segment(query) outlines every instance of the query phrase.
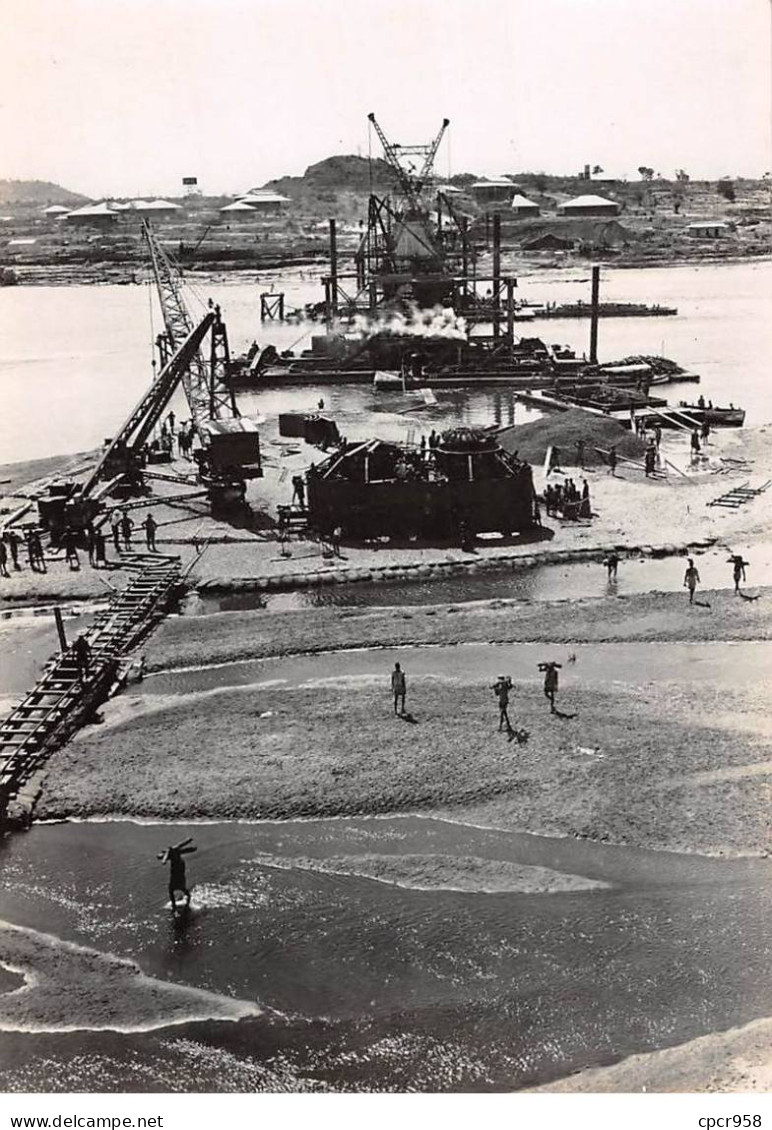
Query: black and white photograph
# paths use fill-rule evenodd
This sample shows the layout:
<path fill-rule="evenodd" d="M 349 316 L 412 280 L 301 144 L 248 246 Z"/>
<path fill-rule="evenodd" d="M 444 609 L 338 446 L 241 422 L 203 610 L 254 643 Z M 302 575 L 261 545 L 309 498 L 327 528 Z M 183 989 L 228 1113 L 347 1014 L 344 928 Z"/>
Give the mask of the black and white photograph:
<path fill-rule="evenodd" d="M 132 1121 L 132 1096 L 250 1096 L 252 1126 L 263 1095 L 475 1095 L 577 1111 L 587 1096 L 698 1096 L 696 1113 L 732 1095 L 733 1128 L 762 1126 L 756 1099 L 772 1088 L 772 2 L 764 0 L 0 0 L 0 1109 L 34 1116 L 47 1096 L 120 1096 L 126 1125 L 172 1128 L 181 1121 Z"/>

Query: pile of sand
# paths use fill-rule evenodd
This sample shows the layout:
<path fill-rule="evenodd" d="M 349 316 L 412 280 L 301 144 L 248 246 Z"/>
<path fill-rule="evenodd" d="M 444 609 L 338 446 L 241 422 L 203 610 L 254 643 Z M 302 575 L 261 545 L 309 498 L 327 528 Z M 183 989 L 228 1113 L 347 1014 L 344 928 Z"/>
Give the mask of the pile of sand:
<path fill-rule="evenodd" d="M 561 465 L 576 465 L 577 443 L 580 439 L 584 441 L 584 463 L 589 466 L 601 464 L 603 460 L 595 451 L 596 447 L 606 450 L 615 445 L 619 456 L 642 461 L 646 445 L 614 419 L 591 415 L 578 408 L 565 412 L 553 413 L 530 423 L 506 429 L 498 434 L 499 441 L 504 449 L 533 465 L 544 463 L 547 448 L 551 445 L 559 449 Z"/>

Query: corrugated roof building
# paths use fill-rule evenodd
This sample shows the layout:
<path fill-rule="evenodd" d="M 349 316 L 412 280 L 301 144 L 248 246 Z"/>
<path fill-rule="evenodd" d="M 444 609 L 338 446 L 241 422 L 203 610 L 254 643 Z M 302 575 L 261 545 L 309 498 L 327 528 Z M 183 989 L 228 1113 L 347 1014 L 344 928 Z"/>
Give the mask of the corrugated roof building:
<path fill-rule="evenodd" d="M 617 202 L 609 200 L 600 196 L 588 194 L 579 196 L 559 205 L 558 214 L 571 217 L 584 216 L 617 216 L 620 211 L 620 206 Z"/>

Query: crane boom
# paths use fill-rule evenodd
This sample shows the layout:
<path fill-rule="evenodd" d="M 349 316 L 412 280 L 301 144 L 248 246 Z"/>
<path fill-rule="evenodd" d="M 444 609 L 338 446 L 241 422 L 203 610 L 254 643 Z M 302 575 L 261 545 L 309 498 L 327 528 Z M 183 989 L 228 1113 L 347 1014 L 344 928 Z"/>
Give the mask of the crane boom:
<path fill-rule="evenodd" d="M 149 250 L 167 336 L 172 350 L 177 350 L 193 331 L 193 323 L 183 298 L 179 273 L 156 238 L 149 222 L 144 219 L 142 225 L 143 234 Z M 182 376 L 182 383 L 194 423 L 198 427 L 210 419 L 231 418 L 238 416 L 233 392 L 225 382 L 223 373 L 218 370 L 210 371 L 199 349 L 189 358 L 189 366 Z"/>
<path fill-rule="evenodd" d="M 416 185 L 417 192 L 420 194 L 433 168 L 436 155 L 446 130 L 450 123 L 448 118 L 444 118 L 440 130 L 431 144 L 422 168 L 417 178 Z"/>
<path fill-rule="evenodd" d="M 418 195 L 415 191 L 413 181 L 410 175 L 403 167 L 399 158 L 400 147 L 393 144 L 389 141 L 376 119 L 374 113 L 370 113 L 367 118 L 373 126 L 381 143 L 386 160 L 397 176 L 402 191 L 406 198 L 411 209 L 417 209 L 419 205 Z"/>
<path fill-rule="evenodd" d="M 191 359 L 197 352 L 215 320 L 215 313 L 209 312 L 184 338 L 139 402 L 135 407 L 118 433 L 108 446 L 97 466 L 83 488 L 83 496 L 87 495 L 103 475 L 105 469 L 123 452 L 136 452 L 140 450 L 157 423 L 184 375 L 189 369 Z"/>
<path fill-rule="evenodd" d="M 402 193 L 406 198 L 412 211 L 421 210 L 421 194 L 433 167 L 437 152 L 449 123 L 449 119 L 443 119 L 441 127 L 433 141 L 428 145 L 403 146 L 389 141 L 375 117 L 374 113 L 370 113 L 367 118 L 373 126 L 381 143 L 386 160 L 397 176 Z M 424 158 L 422 167 L 417 174 L 411 169 L 406 169 L 401 162 L 401 157 L 406 155 Z"/>

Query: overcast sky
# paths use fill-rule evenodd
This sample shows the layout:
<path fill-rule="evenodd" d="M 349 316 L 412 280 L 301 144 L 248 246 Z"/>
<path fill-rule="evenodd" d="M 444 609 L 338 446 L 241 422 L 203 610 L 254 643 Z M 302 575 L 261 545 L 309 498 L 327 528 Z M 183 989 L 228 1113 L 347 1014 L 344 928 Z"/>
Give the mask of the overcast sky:
<path fill-rule="evenodd" d="M 770 0 L 0 0 L 0 176 L 50 179 L 91 196 L 179 193 L 181 177 L 196 174 L 205 192 L 240 192 L 281 174 L 301 174 L 306 166 L 334 153 L 368 153 L 367 113 L 373 110 L 390 138 L 403 143 L 428 141 L 446 115 L 452 123 L 438 160 L 439 171 L 495 173 L 528 169 L 567 173 L 597 162 L 610 174 L 634 176 L 640 164 L 670 177 L 679 166 L 696 176 L 760 175 L 771 167 Z"/>

